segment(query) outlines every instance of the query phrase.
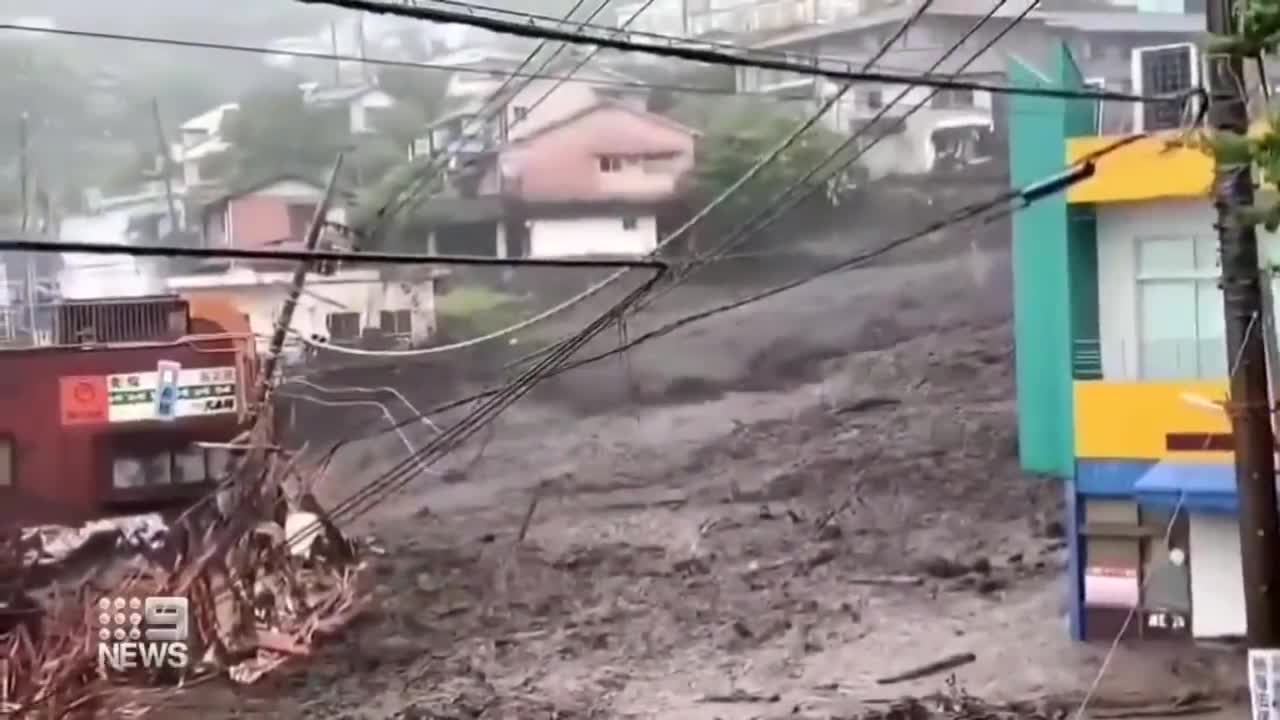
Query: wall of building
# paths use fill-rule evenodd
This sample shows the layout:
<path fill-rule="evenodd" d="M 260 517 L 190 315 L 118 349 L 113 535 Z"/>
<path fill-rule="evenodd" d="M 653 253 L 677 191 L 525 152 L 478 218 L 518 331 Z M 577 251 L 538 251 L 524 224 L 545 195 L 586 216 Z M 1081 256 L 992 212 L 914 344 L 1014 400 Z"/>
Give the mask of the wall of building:
<path fill-rule="evenodd" d="M 1207 199 L 1178 198 L 1147 202 L 1110 203 L 1096 207 L 1100 303 L 1107 311 L 1101 315 L 1099 343 L 1104 380 L 1133 381 L 1144 379 L 1178 379 L 1225 376 L 1225 346 L 1221 294 L 1213 278 L 1217 276 L 1215 210 Z M 1149 269 L 1144 273 L 1139 262 L 1144 239 L 1196 242 L 1202 251 L 1213 258 L 1213 266 L 1202 274 L 1197 312 L 1182 317 L 1186 310 L 1184 303 L 1164 302 L 1142 302 L 1140 286 L 1144 283 L 1175 292 L 1193 284 L 1191 277 L 1176 269 L 1157 275 Z M 1162 327 L 1180 328 L 1184 325 L 1195 329 L 1221 358 L 1196 357 L 1206 349 L 1183 342 L 1153 340 L 1145 344 L 1147 354 L 1160 355 L 1159 366 L 1148 356 L 1144 367 L 1144 336 Z M 1259 238 L 1264 266 L 1280 262 L 1280 237 L 1259 227 Z M 1184 375 L 1170 377 L 1171 365 L 1186 370 Z M 1153 377 L 1152 372 L 1165 371 L 1165 377 Z M 1150 290 L 1153 299 L 1160 290 Z"/>
<path fill-rule="evenodd" d="M 1019 453 L 1024 469 L 1070 479 L 1074 474 L 1073 407 L 1074 349 L 1077 339 L 1096 337 L 1097 308 L 1096 303 L 1096 272 L 1091 225 L 1085 217 L 1068 212 L 1066 196 L 1052 195 L 1017 213 L 1013 219 L 1013 244 L 1016 384 L 1019 425 Z M 1010 100 L 1010 172 L 1013 185 L 1018 188 L 1062 172 L 1068 136 L 1088 133 L 1094 124 L 1092 105 L 1046 97 L 1018 96 Z M 1044 74 L 1017 59 L 1009 63 L 1010 82 L 1023 87 L 1083 88 L 1083 78 L 1066 48 L 1060 46 L 1053 72 Z"/>
<path fill-rule="evenodd" d="M 507 116 L 508 137 L 513 140 L 522 138 L 556 121 L 596 104 L 600 99 L 589 84 L 538 79 L 531 82 L 523 88 L 509 101 L 504 109 Z"/>
<path fill-rule="evenodd" d="M 103 514 L 112 494 L 111 457 L 113 440 L 145 431 L 154 442 L 188 443 L 195 440 L 228 442 L 238 430 L 236 414 L 163 423 L 64 424 L 65 387 L 78 378 L 99 377 L 111 374 L 155 371 L 159 360 L 177 361 L 185 368 L 211 368 L 237 365 L 237 353 L 226 342 L 204 341 L 199 349 L 186 345 L 87 350 L 76 348 L 48 348 L 0 352 L 0 437 L 13 444 L 14 485 L 0 488 L 0 506 L 25 506 L 48 508 L 53 515 L 63 514 L 68 519 L 85 519 Z M 86 404 L 102 398 L 82 398 Z M 0 521 L 10 514 L 0 511 Z"/>
<path fill-rule="evenodd" d="M 360 315 L 360 329 L 380 328 L 381 311 L 410 310 L 411 324 L 408 339 L 415 344 L 426 341 L 436 329 L 434 281 L 429 279 L 410 282 L 385 281 L 374 271 L 348 271 L 329 276 L 314 275 L 309 278 L 295 310 L 291 327 L 294 335 L 330 337 L 328 319 L 331 314 L 354 312 Z M 252 330 L 259 338 L 259 348 L 263 351 L 274 328 L 279 310 L 288 292 L 291 274 L 255 272 L 247 269 L 237 269 L 226 273 L 170 277 L 168 281 L 171 290 L 193 298 L 232 294 L 242 311 L 248 315 Z M 299 342 L 291 338 L 287 346 L 297 349 Z"/>
<path fill-rule="evenodd" d="M 1245 611 L 1242 576 L 1239 529 L 1236 519 L 1231 516 L 1203 514 L 1191 514 L 1190 519 L 1190 539 L 1193 567 L 1191 575 L 1192 627 L 1195 636 L 1202 638 L 1225 637 L 1242 637 L 1245 632 Z"/>
<path fill-rule="evenodd" d="M 521 199 L 530 202 L 592 202 L 615 201 L 649 202 L 667 200 L 677 192 L 677 180 L 693 167 L 695 138 L 693 133 L 661 118 L 616 107 L 605 107 L 504 150 L 499 164 L 505 176 L 504 186 Z M 633 157 L 670 154 L 670 159 L 636 162 L 611 171 L 602 170 L 601 157 Z"/>
<path fill-rule="evenodd" d="M 528 224 L 530 236 L 530 257 L 568 257 L 597 254 L 646 255 L 656 248 L 658 239 L 655 216 L 651 215 L 633 216 L 634 226 L 627 229 L 626 217 L 616 216 L 543 219 L 530 220 Z"/>

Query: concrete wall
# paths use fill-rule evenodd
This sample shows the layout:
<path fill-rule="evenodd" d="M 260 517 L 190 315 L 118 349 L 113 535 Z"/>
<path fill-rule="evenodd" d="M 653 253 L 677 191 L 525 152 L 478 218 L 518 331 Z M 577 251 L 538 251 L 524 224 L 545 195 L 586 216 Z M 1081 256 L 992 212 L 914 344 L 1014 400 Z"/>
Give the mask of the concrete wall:
<path fill-rule="evenodd" d="M 421 279 L 412 283 L 382 280 L 375 271 L 360 271 L 340 272 L 332 276 L 310 276 L 295 311 L 291 328 L 295 335 L 329 337 L 327 317 L 332 313 L 359 312 L 362 329 L 379 327 L 381 310 L 410 310 L 412 319 L 411 341 L 419 343 L 428 339 L 436 328 L 435 313 L 434 281 Z M 232 295 L 239 309 L 249 316 L 252 331 L 258 336 L 260 349 L 265 349 L 267 340 L 273 330 L 277 314 L 288 292 L 290 273 L 263 273 L 242 268 L 219 274 L 170 277 L 168 281 L 171 290 L 193 298 L 199 298 L 206 294 L 221 297 Z M 296 341 L 289 341 L 290 346 L 297 345 Z"/>
<path fill-rule="evenodd" d="M 530 242 L 530 256 L 535 257 L 565 257 L 598 254 L 643 255 L 655 250 L 657 243 L 657 230 L 654 215 L 633 216 L 634 227 L 627 229 L 624 225 L 624 217 L 612 216 L 548 219 L 537 219 L 529 221 Z"/>

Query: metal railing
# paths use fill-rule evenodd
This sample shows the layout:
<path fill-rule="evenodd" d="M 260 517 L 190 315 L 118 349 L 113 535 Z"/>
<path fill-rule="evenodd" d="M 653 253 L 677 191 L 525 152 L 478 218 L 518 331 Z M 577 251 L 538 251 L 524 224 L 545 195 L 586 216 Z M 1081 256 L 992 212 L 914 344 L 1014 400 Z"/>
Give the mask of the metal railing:
<path fill-rule="evenodd" d="M 1077 380 L 1103 380 L 1103 368 L 1101 343 L 1098 338 L 1074 340 L 1073 344 L 1071 361 L 1072 377 Z"/>

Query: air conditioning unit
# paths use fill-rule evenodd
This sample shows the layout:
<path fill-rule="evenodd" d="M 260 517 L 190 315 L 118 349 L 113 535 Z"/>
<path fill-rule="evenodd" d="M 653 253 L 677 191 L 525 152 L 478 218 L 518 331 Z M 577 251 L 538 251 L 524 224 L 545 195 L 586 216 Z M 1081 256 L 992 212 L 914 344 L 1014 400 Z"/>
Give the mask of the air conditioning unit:
<path fill-rule="evenodd" d="M 1201 77 L 1200 60 L 1197 47 L 1190 43 L 1173 44 L 1135 48 L 1132 52 L 1132 88 L 1136 95 L 1158 95 L 1186 93 L 1199 86 Z M 1187 112 L 1194 112 L 1196 108 L 1187 108 L 1183 99 L 1175 99 L 1165 102 L 1134 103 L 1134 132 L 1147 132 L 1159 130 L 1175 129 L 1182 126 Z"/>

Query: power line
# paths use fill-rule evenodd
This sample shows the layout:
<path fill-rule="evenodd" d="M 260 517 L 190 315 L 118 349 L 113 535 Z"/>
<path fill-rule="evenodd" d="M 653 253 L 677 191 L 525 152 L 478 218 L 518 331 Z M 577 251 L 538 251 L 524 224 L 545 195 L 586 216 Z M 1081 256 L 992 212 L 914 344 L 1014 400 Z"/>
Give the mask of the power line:
<path fill-rule="evenodd" d="M 0 30 L 14 31 L 168 46 L 316 60 L 361 63 L 369 65 L 488 76 L 507 75 L 535 80 L 541 79 L 588 84 L 621 89 L 658 90 L 680 93 L 718 95 L 742 95 L 766 97 L 776 97 L 770 93 L 759 91 L 744 91 L 706 86 L 654 83 L 638 81 L 577 78 L 565 74 L 542 72 L 513 71 L 509 68 L 456 66 L 451 64 L 364 57 L 338 53 L 277 49 L 261 46 L 189 40 L 157 36 L 26 26 L 13 24 L 0 24 Z"/>
<path fill-rule="evenodd" d="M 650 255 L 655 256 L 665 248 L 688 233 L 770 164 L 776 161 L 822 118 L 851 88 L 847 83 L 840 91 L 827 100 L 803 122 L 785 136 L 738 179 L 723 190 L 699 211 L 660 241 Z M 302 340 L 305 344 L 342 354 L 390 357 L 419 357 L 467 347 L 518 331 L 586 300 L 625 276 L 625 271 L 620 271 L 605 278 L 556 306 L 518 324 L 482 337 L 444 347 L 409 350 L 372 351 L 355 348 L 348 348 L 307 338 Z M 920 5 L 881 46 L 863 68 L 868 69 L 891 49 L 893 45 L 930 7 L 934 0 L 924 0 Z M 640 13 L 635 13 L 627 22 L 634 20 Z"/>
<path fill-rule="evenodd" d="M 382 205 L 377 212 L 378 230 L 392 216 L 400 212 L 419 199 L 423 191 L 431 186 L 439 172 L 446 167 L 466 144 L 485 132 L 494 115 L 501 113 L 505 119 L 508 104 L 503 96 L 504 89 L 513 77 L 509 78 L 490 97 L 489 101 L 497 103 L 490 117 L 477 123 L 474 131 L 463 133 L 448 150 L 433 160 L 431 166 L 411 182 L 409 186 Z M 538 72 L 546 70 L 570 45 L 562 42 L 539 67 Z M 603 0 L 587 18 L 577 23 L 579 31 L 607 8 L 612 0 Z M 559 82 L 526 110 L 526 116 L 564 83 Z M 576 73 L 599 51 L 597 47 L 568 72 L 570 76 Z M 630 24 L 655 1 L 649 0 L 631 16 L 625 23 Z M 532 80 L 525 80 L 519 90 L 510 95 L 512 100 L 532 85 Z M 546 44 L 544 40 L 525 60 L 530 61 Z M 566 16 L 566 20 L 585 1 L 579 0 Z M 508 126 L 503 139 L 509 138 L 510 130 Z M 386 214 L 393 204 L 395 208 L 390 215 Z M 518 123 L 522 118 L 517 118 L 511 125 Z"/>
<path fill-rule="evenodd" d="M 537 266 L 563 268 L 636 268 L 657 270 L 660 276 L 666 271 L 669 263 L 654 257 L 609 259 L 603 258 L 505 258 L 463 255 L 430 255 L 370 252 L 356 252 L 272 250 L 260 250 L 244 248 L 196 248 L 177 246 L 138 246 L 116 243 L 102 244 L 75 242 L 24 240 L 0 240 L 0 252 L 11 251 L 49 253 L 66 253 L 144 257 L 275 260 L 301 262 L 353 262 L 398 265 L 430 265 Z"/>
<path fill-rule="evenodd" d="M 610 351 L 574 364 L 573 367 L 613 355 L 697 321 L 765 299 L 824 277 L 865 263 L 910 242 L 963 222 L 976 218 L 999 207 L 1020 200 L 1023 208 L 1093 175 L 1096 170 L 1095 160 L 1143 136 L 1132 136 L 1102 149 L 1085 161 L 1072 166 L 1068 170 L 1022 189 L 1004 192 L 987 202 L 973 204 L 921 229 L 809 275 L 740 300 L 689 315 Z M 516 382 L 523 383 L 532 377 L 534 382 L 567 371 L 564 362 L 576 349 L 565 355 L 566 349 L 581 347 L 646 293 L 650 282 L 639 294 L 633 293 L 556 349 L 552 354 L 524 373 Z M 413 479 L 412 465 L 422 464 L 423 457 L 407 458 L 341 503 L 331 514 L 335 518 L 342 514 L 363 514 L 375 504 L 398 490 Z M 493 398 L 506 396 L 511 392 L 510 385 L 494 390 Z M 424 450 L 438 458 L 448 451 L 447 447 Z M 471 422 L 478 414 L 473 412 L 457 424 L 455 428 Z"/>
<path fill-rule="evenodd" d="M 858 267 L 923 237 L 981 217 L 986 224 L 1006 214 L 1009 203 L 1020 200 L 1025 207 L 1086 178 L 1094 172 L 1092 164 L 1098 159 L 1145 136 L 1135 135 L 1124 139 L 1113 145 L 1100 149 L 1082 161 L 1089 170 L 1070 169 L 1021 190 L 1007 191 L 989 200 L 969 205 L 954 212 L 950 216 L 869 250 L 838 262 L 789 282 L 769 288 L 741 299 L 688 314 L 629 340 L 622 345 L 579 360 L 559 368 L 548 375 L 553 377 L 619 354 L 640 345 L 670 334 L 687 326 L 778 295 L 828 276 Z M 425 411 L 427 416 L 437 415 L 497 394 L 504 385 L 431 407 Z M 380 430 L 362 437 L 370 437 L 387 432 Z M 1003 212 L 995 212 L 1003 206 L 1007 209 Z M 405 422 L 418 422 L 416 418 Z"/>
<path fill-rule="evenodd" d="M 883 133 L 848 159 L 822 181 L 810 182 L 818 173 L 857 141 L 912 90 L 914 86 L 908 86 L 882 108 L 871 121 L 854 133 L 825 158 L 814 166 L 801 178 L 776 196 L 756 213 L 739 225 L 711 252 L 720 257 L 755 233 L 763 230 L 779 219 L 799 202 L 845 170 L 888 135 Z M 1006 4 L 1007 0 L 999 0 L 990 10 L 954 42 L 932 66 L 931 70 L 937 67 L 963 46 L 966 41 L 975 34 Z M 709 260 L 696 259 L 680 268 L 670 285 L 638 305 L 637 310 L 670 292 Z M 1016 18 L 974 53 L 961 67 L 960 72 L 988 50 L 1009 32 L 1039 3 L 1032 3 Z M 507 367 L 520 364 L 545 353 L 545 348 L 515 361 Z M 807 188 L 793 199 L 789 200 L 792 193 L 808 184 Z M 929 102 L 926 97 L 907 116 Z M 929 97 L 940 91 L 935 89 Z"/>
<path fill-rule="evenodd" d="M 840 82 L 870 82 L 986 92 L 995 94 L 1121 102 L 1166 103 L 1172 100 L 1184 100 L 1196 93 L 1180 93 L 1157 95 L 1141 95 L 1102 90 L 1087 91 L 1056 88 L 1028 88 L 918 74 L 843 70 L 790 61 L 755 58 L 744 52 L 733 53 L 699 48 L 668 46 L 608 36 L 626 34 L 615 30 L 595 35 L 480 15 L 470 12 L 391 4 L 374 0 L 295 0 L 304 4 L 332 6 L 355 11 L 394 15 L 441 23 L 456 24 L 487 30 L 498 34 L 537 39 L 550 39 L 569 43 L 590 45 L 622 51 L 731 67 L 749 67 L 794 73 L 798 75 L 821 77 Z"/>

